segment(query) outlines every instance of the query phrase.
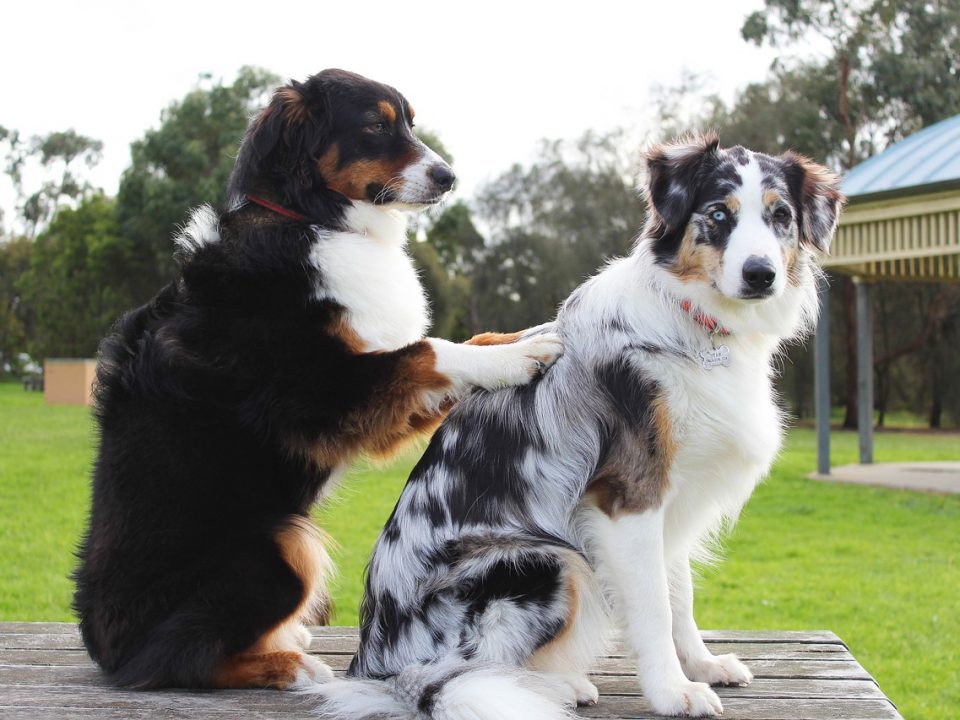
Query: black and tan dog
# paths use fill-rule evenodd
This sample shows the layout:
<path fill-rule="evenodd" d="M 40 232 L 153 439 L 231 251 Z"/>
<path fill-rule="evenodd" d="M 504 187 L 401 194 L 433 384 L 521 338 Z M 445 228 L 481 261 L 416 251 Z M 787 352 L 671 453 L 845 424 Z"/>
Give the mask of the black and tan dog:
<path fill-rule="evenodd" d="M 561 350 L 555 335 L 515 343 L 516 336 L 483 335 L 464 345 L 423 337 L 429 321 L 426 299 L 405 251 L 405 224 L 397 209 L 417 209 L 439 202 L 454 182 L 452 169 L 412 134 L 413 110 L 395 89 L 344 71 L 329 70 L 280 88 L 246 133 L 229 188 L 230 209 L 222 215 L 202 206 L 179 237 L 180 275 L 145 306 L 127 314 L 101 346 L 95 406 L 101 432 L 89 529 L 80 551 L 75 607 L 88 651 L 117 685 L 137 687 L 289 687 L 327 678 L 330 670 L 301 651 L 309 638 L 300 621 L 326 613 L 324 585 L 330 566 L 319 532 L 307 516 L 311 507 L 359 452 L 386 453 L 411 436 L 434 427 L 453 401 L 473 387 L 491 388 L 527 382 Z"/>

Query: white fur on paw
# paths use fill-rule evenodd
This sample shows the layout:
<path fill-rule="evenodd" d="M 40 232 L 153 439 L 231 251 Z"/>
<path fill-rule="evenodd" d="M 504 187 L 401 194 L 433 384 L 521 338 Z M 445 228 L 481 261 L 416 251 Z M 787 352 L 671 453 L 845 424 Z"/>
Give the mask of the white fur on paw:
<path fill-rule="evenodd" d="M 599 693 L 596 687 L 586 676 L 574 673 L 572 673 L 564 678 L 565 682 L 569 685 L 574 695 L 575 703 L 579 706 L 589 706 L 596 705 L 599 700 Z"/>
<path fill-rule="evenodd" d="M 295 631 L 295 636 L 297 644 L 305 650 L 309 650 L 312 643 L 312 635 L 308 628 L 302 625 L 298 625 Z"/>
<path fill-rule="evenodd" d="M 298 670 L 296 678 L 291 684 L 288 689 L 295 690 L 305 690 L 319 683 L 324 683 L 334 678 L 332 670 L 326 664 L 315 658 L 309 655 L 304 654 L 301 658 L 301 668 Z"/>
<path fill-rule="evenodd" d="M 684 672 L 690 680 L 703 682 L 713 685 L 732 685 L 747 686 L 753 679 L 752 672 L 732 653 L 684 662 Z"/>
<path fill-rule="evenodd" d="M 557 334 L 548 333 L 507 345 L 496 346 L 502 355 L 494 361 L 499 361 L 493 369 L 492 385 L 481 385 L 491 390 L 500 387 L 526 384 L 543 370 L 553 364 L 563 351 L 563 342 Z"/>
<path fill-rule="evenodd" d="M 438 372 L 448 377 L 453 386 L 435 397 L 425 398 L 425 404 L 438 406 L 445 398 L 458 397 L 475 387 L 491 390 L 528 383 L 541 371 L 553 363 L 563 351 L 563 344 L 559 336 L 551 332 L 508 344 L 484 346 L 457 344 L 434 338 L 427 339 L 435 355 L 435 367 Z"/>
<path fill-rule="evenodd" d="M 723 714 L 723 709 L 720 699 L 707 683 L 683 681 L 657 687 L 645 695 L 647 700 L 654 712 L 661 715 L 696 717 L 714 717 Z"/>

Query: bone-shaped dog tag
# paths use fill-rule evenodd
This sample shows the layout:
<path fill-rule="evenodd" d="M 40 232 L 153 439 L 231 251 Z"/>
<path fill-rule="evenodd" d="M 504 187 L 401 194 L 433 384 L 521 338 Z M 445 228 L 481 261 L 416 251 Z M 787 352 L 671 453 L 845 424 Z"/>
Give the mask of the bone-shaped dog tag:
<path fill-rule="evenodd" d="M 701 364 L 705 369 L 710 370 L 718 366 L 730 367 L 731 361 L 729 348 L 724 344 L 719 346 L 703 350 L 699 353 Z"/>

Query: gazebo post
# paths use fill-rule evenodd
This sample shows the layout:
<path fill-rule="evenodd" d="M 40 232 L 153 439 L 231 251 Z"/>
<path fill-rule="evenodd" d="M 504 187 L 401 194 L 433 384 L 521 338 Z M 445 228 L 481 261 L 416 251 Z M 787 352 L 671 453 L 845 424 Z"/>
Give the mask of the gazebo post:
<path fill-rule="evenodd" d="M 825 276 L 819 281 L 818 294 L 820 307 L 815 338 L 815 411 L 817 434 L 817 472 L 821 475 L 830 475 L 830 433 L 831 417 L 830 384 L 829 374 L 830 366 L 829 282 Z"/>
<path fill-rule="evenodd" d="M 860 464 L 869 464 L 873 463 L 873 416 L 874 412 L 873 379 L 872 324 L 869 291 L 869 285 L 860 278 L 855 276 L 856 298 L 857 366 L 858 423 Z"/>

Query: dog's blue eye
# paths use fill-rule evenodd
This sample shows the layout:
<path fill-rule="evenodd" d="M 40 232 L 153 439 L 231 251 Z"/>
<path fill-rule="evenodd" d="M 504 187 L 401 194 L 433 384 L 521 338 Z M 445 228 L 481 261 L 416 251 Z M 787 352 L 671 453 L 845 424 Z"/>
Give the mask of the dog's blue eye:
<path fill-rule="evenodd" d="M 727 211 L 723 209 L 715 209 L 711 214 L 711 218 L 718 223 L 725 222 L 728 217 Z"/>

